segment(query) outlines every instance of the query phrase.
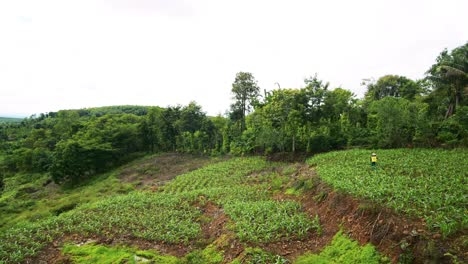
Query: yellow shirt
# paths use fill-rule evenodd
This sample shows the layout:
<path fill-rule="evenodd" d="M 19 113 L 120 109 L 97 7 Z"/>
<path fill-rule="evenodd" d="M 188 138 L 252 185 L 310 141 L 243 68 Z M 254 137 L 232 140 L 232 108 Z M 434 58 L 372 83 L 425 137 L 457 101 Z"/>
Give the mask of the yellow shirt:
<path fill-rule="evenodd" d="M 376 156 L 372 156 L 371 158 L 371 162 L 377 162 L 377 157 Z"/>

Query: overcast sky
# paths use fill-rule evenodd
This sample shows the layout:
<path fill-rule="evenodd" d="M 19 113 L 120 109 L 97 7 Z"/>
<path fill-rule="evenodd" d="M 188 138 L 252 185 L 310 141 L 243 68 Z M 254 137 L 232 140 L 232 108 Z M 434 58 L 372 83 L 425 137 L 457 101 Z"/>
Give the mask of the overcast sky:
<path fill-rule="evenodd" d="M 157 105 L 161 106 L 185 104 L 195 99 L 210 116 L 222 113 L 229 108 L 231 85 L 238 71 L 251 71 L 262 89 L 272 90 L 276 81 L 283 88 L 302 88 L 304 78 L 317 73 L 321 79 L 330 82 L 332 87 L 341 86 L 362 97 L 365 89 L 359 85 L 363 78 L 378 77 L 388 74 L 404 75 L 411 78 L 421 78 L 444 48 L 452 49 L 468 41 L 468 0 L 422 1 L 379 0 L 359 1 L 271 1 L 237 1 L 207 0 L 196 1 L 166 0 L 77 0 L 38 1 L 0 0 L 0 116 L 25 115 L 67 109 L 113 105 Z"/>

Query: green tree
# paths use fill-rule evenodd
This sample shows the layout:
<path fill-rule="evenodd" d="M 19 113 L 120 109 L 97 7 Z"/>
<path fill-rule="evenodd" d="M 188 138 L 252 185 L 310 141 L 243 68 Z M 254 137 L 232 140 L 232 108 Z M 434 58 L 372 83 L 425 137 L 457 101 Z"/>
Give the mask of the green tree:
<path fill-rule="evenodd" d="M 245 124 L 245 118 L 247 113 L 252 109 L 253 105 L 257 102 L 259 95 L 259 88 L 256 81 L 254 77 L 251 73 L 247 72 L 240 72 L 236 74 L 234 83 L 232 85 L 232 90 L 231 90 L 234 95 L 235 102 L 231 106 L 231 111 L 232 113 L 231 118 L 235 120 L 240 122 L 240 132 L 244 131 L 246 127 Z"/>
<path fill-rule="evenodd" d="M 151 107 L 148 111 L 145 118 L 141 124 L 140 128 L 142 133 L 144 143 L 153 154 L 157 146 L 161 145 L 162 137 L 161 126 L 162 124 L 161 109 L 155 107 Z"/>
<path fill-rule="evenodd" d="M 367 91 L 365 97 L 368 101 L 379 100 L 383 98 L 388 96 L 395 97 L 401 97 L 410 100 L 414 100 L 416 96 L 422 94 L 423 90 L 419 83 L 412 80 L 408 78 L 403 76 L 393 75 L 387 75 L 378 79 L 376 83 L 370 82 L 367 85 Z"/>
<path fill-rule="evenodd" d="M 437 94 L 447 97 L 445 119 L 455 114 L 457 108 L 461 105 L 466 105 L 465 99 L 468 95 L 468 43 L 465 44 L 449 52 L 445 49 L 436 59 L 436 63 L 432 65 L 430 69 L 426 72 L 428 80 L 432 82 L 434 88 L 433 92 L 436 96 Z"/>

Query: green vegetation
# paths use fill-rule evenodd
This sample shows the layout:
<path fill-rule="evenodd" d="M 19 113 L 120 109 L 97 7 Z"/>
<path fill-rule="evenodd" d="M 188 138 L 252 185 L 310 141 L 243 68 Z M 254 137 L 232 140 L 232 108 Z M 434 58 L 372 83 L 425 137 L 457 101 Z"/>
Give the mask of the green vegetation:
<path fill-rule="evenodd" d="M 307 254 L 298 258 L 294 263 L 299 264 L 307 264 L 311 263 L 322 264 L 344 264 L 361 263 L 372 264 L 389 263 L 388 259 L 381 256 L 372 245 L 368 244 L 362 247 L 355 241 L 350 240 L 349 238 L 340 231 L 335 235 L 331 244 L 324 248 L 320 254 Z"/>
<path fill-rule="evenodd" d="M 242 241 L 259 242 L 269 242 L 292 237 L 302 238 L 307 235 L 309 231 L 319 228 L 318 222 L 310 219 L 303 213 L 300 203 L 291 201 L 279 202 L 271 200 L 266 190 L 271 189 L 280 182 L 284 176 L 274 173 L 253 175 L 249 178 L 245 176 L 253 172 L 266 168 L 270 165 L 260 158 L 250 158 L 248 159 L 233 159 L 229 161 L 215 164 L 187 174 L 179 176 L 163 188 L 167 192 L 198 196 L 205 196 L 210 200 L 222 206 L 226 212 L 235 222 L 232 227 Z"/>
<path fill-rule="evenodd" d="M 71 257 L 72 263 L 82 264 L 101 263 L 105 264 L 128 263 L 143 263 L 147 262 L 157 264 L 217 264 L 223 262 L 223 257 L 222 252 L 217 250 L 212 244 L 201 250 L 196 250 L 188 254 L 184 258 L 179 258 L 172 256 L 164 256 L 155 251 L 149 250 L 140 250 L 133 248 L 119 246 L 115 247 L 110 247 L 102 245 L 91 244 L 79 245 L 65 245 L 62 251 L 65 256 Z"/>
<path fill-rule="evenodd" d="M 210 245 L 205 248 L 206 249 L 200 250 L 196 250 L 188 254 L 184 258 L 180 260 L 180 264 L 216 264 L 220 263 L 224 260 L 223 253 L 223 252 L 217 250 L 215 246 L 211 245 Z"/>
<path fill-rule="evenodd" d="M 82 183 L 74 188 L 66 187 L 61 187 L 49 182 L 49 175 L 33 174 L 18 174 L 12 177 L 5 178 L 4 183 L 4 189 L 0 196 L 0 230 L 4 230 L 21 221 L 37 221 L 52 216 L 60 214 L 73 209 L 79 205 L 97 201 L 109 196 L 117 194 L 124 194 L 129 192 L 134 189 L 131 183 L 121 183 L 117 176 L 118 172 L 114 171 L 109 173 L 104 174 Z"/>
<path fill-rule="evenodd" d="M 232 86 L 234 101 L 227 116 L 208 117 L 195 102 L 182 106 L 156 107 L 134 106 L 117 106 L 50 112 L 13 122 L 0 118 L 0 242 L 0 262 L 18 262 L 35 255 L 46 245 L 60 236 L 74 234 L 108 237 L 132 237 L 144 240 L 183 244 L 202 243 L 203 206 L 215 204 L 228 218 L 227 228 L 234 232 L 242 242 L 252 244 L 303 238 L 311 232 L 320 232 L 319 220 L 307 217 L 299 203 L 294 201 L 277 201 L 271 197 L 280 193 L 302 196 L 317 183 L 309 178 L 290 180 L 297 175 L 295 167 L 288 167 L 281 171 L 276 168 L 285 164 L 271 163 L 259 158 L 236 158 L 181 175 L 164 185 L 173 175 L 139 191 L 134 191 L 137 179 L 140 185 L 160 169 L 153 164 L 142 165 L 129 174 L 127 183 L 119 178 L 122 170 L 117 167 L 152 153 L 173 152 L 209 155 L 290 152 L 300 152 L 308 154 L 353 147 L 376 148 L 421 147 L 441 147 L 454 150 L 402 149 L 378 151 L 379 165 L 374 171 L 369 165 L 369 151 L 355 150 L 323 154 L 308 160 L 309 164 L 317 165 L 317 171 L 323 180 L 337 189 L 425 219 L 429 227 L 440 230 L 444 237 L 467 228 L 468 222 L 466 203 L 468 192 L 466 181 L 468 153 L 463 147 L 468 146 L 468 107 L 466 95 L 468 64 L 468 43 L 449 51 L 443 50 L 422 80 L 412 80 L 403 76 L 387 75 L 375 80 L 366 81 L 367 91 L 363 99 L 356 98 L 351 91 L 338 87 L 330 89 L 329 84 L 315 76 L 306 79 L 304 89 L 277 89 L 261 95 L 253 74 L 239 71 Z M 220 261 L 218 250 L 209 247 L 188 254 L 184 260 L 191 263 L 197 259 Z M 270 262 L 282 263 L 283 259 L 252 248 L 247 259 L 255 263 Z M 88 249 L 109 254 L 113 251 L 91 244 Z M 119 247 L 117 255 L 136 254 L 132 249 Z M 320 201 L 327 193 L 319 193 L 313 199 Z M 336 245 L 348 245 L 338 236 Z M 78 249 L 69 246 L 70 254 Z M 332 257 L 325 254 L 316 259 Z"/>
<path fill-rule="evenodd" d="M 82 264 L 89 264 L 100 263 L 104 264 L 127 263 L 134 263 L 149 262 L 157 264 L 174 264 L 178 263 L 177 258 L 172 256 L 160 256 L 157 252 L 149 251 L 145 251 L 124 247 L 108 247 L 100 245 L 91 244 L 81 245 L 82 246 L 72 245 L 65 245 L 63 249 L 63 254 L 70 256 L 73 263 Z"/>
<path fill-rule="evenodd" d="M 377 169 L 373 170 L 369 163 L 370 151 L 364 150 L 354 150 L 334 152 L 318 155 L 308 160 L 309 164 L 316 165 L 316 169 L 320 177 L 335 188 L 350 193 L 359 197 L 363 197 L 417 217 L 424 217 L 429 227 L 438 228 L 445 236 L 468 227 L 468 217 L 466 205 L 466 199 L 468 192 L 466 181 L 468 177 L 468 153 L 467 149 L 443 150 L 415 149 L 397 149 L 395 150 L 380 150 L 377 154 L 379 159 Z"/>
<path fill-rule="evenodd" d="M 367 91 L 363 99 L 356 98 L 351 91 L 338 87 L 332 90 L 328 83 L 315 76 L 305 79 L 305 87 L 298 89 L 277 89 L 260 96 L 260 90 L 252 73 L 246 72 L 237 73 L 231 89 L 234 101 L 227 116 L 208 117 L 195 102 L 182 106 L 169 107 L 117 106 L 51 112 L 27 118 L 18 123 L 0 124 L 0 155 L 5 156 L 0 164 L 1 178 L 19 172 L 48 172 L 57 183 L 68 182 L 77 183 L 94 175 L 110 170 L 139 156 L 144 152 L 156 152 L 173 151 L 217 155 L 227 153 L 239 154 L 254 153 L 291 152 L 316 153 L 352 146 L 382 148 L 392 148 L 412 146 L 423 147 L 443 146 L 448 147 L 468 147 L 468 107 L 466 97 L 468 55 L 468 43 L 449 51 L 443 51 L 426 73 L 426 79 L 412 80 L 404 76 L 386 75 L 376 80 L 366 81 Z"/>
<path fill-rule="evenodd" d="M 24 119 L 22 118 L 18 118 L 4 117 L 0 117 L 0 124 L 5 123 L 18 123 L 22 121 Z"/>
<path fill-rule="evenodd" d="M 299 238 L 318 227 L 318 223 L 307 218 L 298 202 L 278 202 L 271 200 L 268 189 L 276 178 L 284 176 L 267 172 L 268 177 L 262 176 L 261 170 L 266 170 L 278 164 L 269 163 L 260 158 L 236 158 L 230 160 L 213 164 L 177 177 L 163 187 L 161 192 L 138 191 L 123 195 L 115 195 L 97 202 L 84 204 L 56 216 L 48 217 L 36 222 L 26 222 L 7 229 L 1 234 L 0 239 L 5 242 L 0 245 L 0 260 L 8 262 L 17 262 L 28 256 L 34 256 L 42 248 L 56 238 L 65 234 L 78 234 L 82 236 L 123 237 L 131 236 L 149 241 L 160 241 L 168 243 L 188 243 L 197 239 L 201 234 L 200 221 L 202 220 L 200 208 L 192 205 L 197 204 L 202 205 L 209 201 L 213 202 L 224 208 L 226 213 L 233 218 L 232 228 L 242 240 L 253 242 L 268 242 L 280 239 Z M 216 252 L 208 248 L 200 252 L 192 252 L 196 255 L 212 255 Z M 256 176 L 270 180 L 259 183 L 253 183 Z M 255 216 L 255 225 L 248 226 L 248 220 Z M 242 205 L 245 210 L 240 210 Z"/>
<path fill-rule="evenodd" d="M 225 212 L 235 221 L 234 229 L 237 233 L 241 241 L 266 242 L 277 240 L 283 237 L 287 237 L 294 233 L 299 238 L 305 237 L 311 229 L 319 229 L 319 223 L 314 222 L 305 215 L 305 213 L 301 213 L 301 206 L 299 203 L 290 201 L 286 202 L 266 201 L 258 201 L 242 202 L 236 201 L 225 205 Z"/>
<path fill-rule="evenodd" d="M 239 264 L 243 263 L 250 264 L 283 264 L 290 263 L 287 259 L 280 256 L 265 251 L 259 248 L 253 248 L 249 247 L 245 249 L 245 250 L 241 255 L 231 262 L 231 264 Z"/>
<path fill-rule="evenodd" d="M 187 202 L 176 196 L 158 193 L 144 192 L 134 192 L 127 195 L 112 197 L 96 203 L 83 205 L 72 211 L 34 223 L 23 223 L 9 229 L 0 234 L 0 238 L 3 242 L 0 246 L 0 260 L 8 262 L 21 261 L 24 257 L 33 256 L 44 246 L 59 236 L 66 234 L 79 234 L 85 236 L 93 234 L 106 237 L 123 236 L 130 236 L 138 237 L 148 240 L 165 241 L 169 243 L 186 243 L 191 239 L 196 238 L 200 232 L 200 225 L 195 220 L 200 215 L 200 211 L 190 206 Z"/>

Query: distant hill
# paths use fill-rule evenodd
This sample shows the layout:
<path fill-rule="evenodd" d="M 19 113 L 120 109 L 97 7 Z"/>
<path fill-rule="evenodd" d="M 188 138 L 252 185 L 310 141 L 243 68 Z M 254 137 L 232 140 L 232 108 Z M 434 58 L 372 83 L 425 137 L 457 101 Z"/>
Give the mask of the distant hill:
<path fill-rule="evenodd" d="M 139 116 L 146 115 L 146 114 L 151 106 L 128 105 L 117 105 L 115 106 L 107 106 L 87 108 L 75 109 L 65 109 L 60 111 L 76 111 L 81 116 L 101 116 L 107 114 L 121 114 L 125 113 L 130 114 L 134 114 Z M 49 116 L 55 117 L 58 112 L 49 112 Z"/>
<path fill-rule="evenodd" d="M 18 123 L 22 121 L 23 119 L 24 118 L 20 118 L 4 117 L 0 117 L 0 124 L 3 123 Z"/>

